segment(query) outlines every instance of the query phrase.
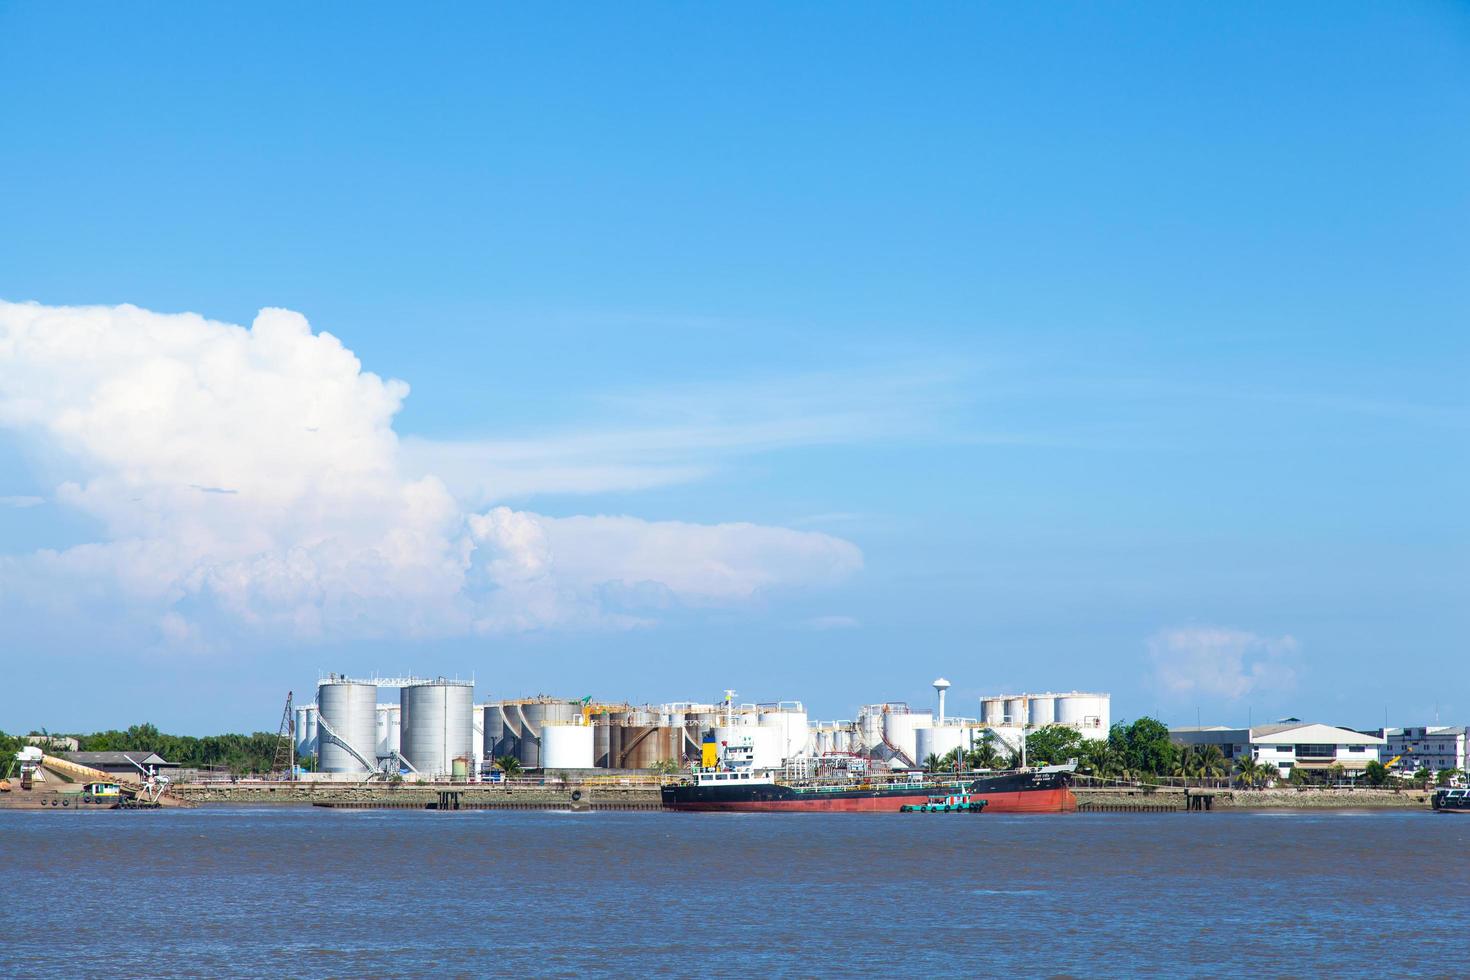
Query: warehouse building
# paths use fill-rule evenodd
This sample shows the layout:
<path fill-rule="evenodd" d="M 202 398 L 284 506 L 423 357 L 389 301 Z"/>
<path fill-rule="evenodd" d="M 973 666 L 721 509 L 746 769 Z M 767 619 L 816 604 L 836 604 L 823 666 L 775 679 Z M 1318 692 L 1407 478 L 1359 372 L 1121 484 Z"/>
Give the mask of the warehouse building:
<path fill-rule="evenodd" d="M 1447 769 L 1464 771 L 1466 767 L 1466 728 L 1453 726 L 1422 726 L 1414 727 L 1379 729 L 1376 733 L 1385 739 L 1383 754 L 1387 760 L 1394 760 L 1392 767 L 1396 772 L 1412 773 L 1424 767 L 1436 772 Z"/>
<path fill-rule="evenodd" d="M 1322 724 L 1303 723 L 1294 718 L 1282 722 L 1246 728 L 1229 728 L 1224 726 L 1176 728 L 1170 730 L 1170 740 L 1179 745 L 1218 745 L 1227 759 L 1233 760 L 1248 755 L 1257 762 L 1275 765 L 1283 776 L 1289 775 L 1293 768 L 1328 769 L 1340 763 L 1348 772 L 1361 772 L 1370 761 L 1382 761 L 1380 754 L 1386 740 L 1380 736 Z"/>

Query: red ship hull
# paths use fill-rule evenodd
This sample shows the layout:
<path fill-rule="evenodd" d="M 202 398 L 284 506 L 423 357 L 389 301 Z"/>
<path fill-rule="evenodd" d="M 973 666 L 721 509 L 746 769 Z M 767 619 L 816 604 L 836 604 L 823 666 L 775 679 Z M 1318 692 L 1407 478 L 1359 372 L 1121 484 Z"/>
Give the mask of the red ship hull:
<path fill-rule="evenodd" d="M 667 809 L 684 811 L 719 812 L 896 812 L 904 805 L 917 805 L 927 803 L 932 790 L 916 792 L 870 792 L 856 791 L 821 793 L 782 794 L 776 798 L 718 799 L 679 798 L 666 792 L 664 804 Z M 1048 788 L 993 791 L 980 790 L 975 796 L 986 801 L 984 813 L 1059 813 L 1076 811 L 1077 799 L 1068 787 L 1060 785 Z"/>

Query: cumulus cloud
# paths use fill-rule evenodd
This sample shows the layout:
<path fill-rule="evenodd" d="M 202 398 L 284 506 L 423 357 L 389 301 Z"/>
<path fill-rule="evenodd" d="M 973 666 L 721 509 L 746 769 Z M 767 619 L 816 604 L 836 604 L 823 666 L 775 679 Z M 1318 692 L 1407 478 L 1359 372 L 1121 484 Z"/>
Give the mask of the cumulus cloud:
<path fill-rule="evenodd" d="M 1220 627 L 1206 626 L 1160 630 L 1149 640 L 1149 653 L 1157 686 L 1167 694 L 1179 696 L 1200 695 L 1238 699 L 1259 689 L 1281 690 L 1291 687 L 1296 680 L 1292 660 L 1298 645 L 1291 636 L 1267 637 L 1244 631 Z"/>
<path fill-rule="evenodd" d="M 75 475 L 54 488 L 54 501 L 96 520 L 99 539 L 61 550 L 0 557 L 0 580 L 6 596 L 46 602 L 60 581 L 76 596 L 145 607 L 165 639 L 178 643 L 198 634 L 188 616 L 209 616 L 304 636 L 425 635 L 573 626 L 602 628 L 636 625 L 662 604 L 743 603 L 768 590 L 831 584 L 862 566 L 855 546 L 828 535 L 747 524 L 696 525 L 619 516 L 549 517 L 499 506 L 476 514 L 434 473 L 406 458 L 392 423 L 410 388 L 372 373 L 333 335 L 313 332 L 304 316 L 287 310 L 263 309 L 248 329 L 189 314 L 161 314 L 133 307 L 60 307 L 0 302 L 0 424 L 62 456 Z"/>

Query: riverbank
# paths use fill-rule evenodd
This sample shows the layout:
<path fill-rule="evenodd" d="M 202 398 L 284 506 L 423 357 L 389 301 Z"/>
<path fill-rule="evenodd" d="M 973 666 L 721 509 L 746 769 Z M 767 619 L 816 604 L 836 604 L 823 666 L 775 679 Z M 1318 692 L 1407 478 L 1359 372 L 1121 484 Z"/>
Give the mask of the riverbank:
<path fill-rule="evenodd" d="M 1208 812 L 1218 810 L 1429 809 L 1432 790 L 1402 790 L 1357 788 L 1207 789 L 1185 789 L 1177 787 L 1121 787 L 1102 789 L 1079 788 L 1075 791 L 1081 812 L 1160 812 L 1198 810 Z"/>
<path fill-rule="evenodd" d="M 653 785 L 560 784 L 507 786 L 494 784 L 370 784 L 311 782 L 285 783 L 179 784 L 172 788 L 177 795 L 197 804 L 326 805 L 338 806 L 408 808 L 438 805 L 441 793 L 455 793 L 463 808 L 482 809 L 572 808 L 579 809 L 650 809 L 662 805 L 658 788 Z"/>

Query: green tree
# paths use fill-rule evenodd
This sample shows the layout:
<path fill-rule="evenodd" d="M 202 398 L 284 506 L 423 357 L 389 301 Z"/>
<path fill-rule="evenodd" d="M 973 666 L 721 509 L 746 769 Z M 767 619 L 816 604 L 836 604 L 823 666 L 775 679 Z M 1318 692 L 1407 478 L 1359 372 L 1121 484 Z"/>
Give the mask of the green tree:
<path fill-rule="evenodd" d="M 655 774 L 666 776 L 677 774 L 681 768 L 680 764 L 674 760 L 664 759 L 656 762 L 650 766 L 650 771 Z"/>
<path fill-rule="evenodd" d="M 930 753 L 924 760 L 923 765 L 926 771 L 931 773 L 939 771 L 943 765 L 942 759 L 934 753 Z"/>
<path fill-rule="evenodd" d="M 1253 787 L 1261 776 L 1262 768 L 1249 753 L 1236 758 L 1234 766 L 1236 777 L 1240 784 L 1245 787 Z"/>
<path fill-rule="evenodd" d="M 1441 787 L 1450 785 L 1455 776 L 1459 773 L 1459 769 L 1449 768 L 1439 770 L 1436 776 L 1436 784 Z"/>
<path fill-rule="evenodd" d="M 1381 787 L 1389 783 L 1391 774 L 1387 767 L 1381 762 L 1377 760 L 1370 760 L 1366 765 L 1363 772 L 1364 779 L 1370 786 Z"/>
<path fill-rule="evenodd" d="M 994 731 L 986 730 L 979 745 L 966 755 L 966 765 L 972 769 L 995 769 L 1000 767 L 1003 761 L 1002 755 L 995 745 L 996 737 Z"/>
<path fill-rule="evenodd" d="M 1426 766 L 1421 766 L 1414 774 L 1413 781 L 1420 789 L 1426 789 L 1434 777 L 1434 773 Z"/>
<path fill-rule="evenodd" d="M 502 772 L 508 777 L 514 777 L 522 772 L 522 766 L 518 759 L 513 755 L 508 754 L 497 757 L 494 761 L 494 767 Z"/>
<path fill-rule="evenodd" d="M 1173 769 L 1177 748 L 1170 740 L 1167 727 L 1155 718 L 1142 717 L 1127 725 L 1115 723 L 1109 731 L 1108 743 L 1120 757 L 1122 767 L 1137 777 L 1146 774 L 1159 775 L 1168 775 Z"/>
<path fill-rule="evenodd" d="M 1027 759 L 1029 765 L 1060 765 L 1078 757 L 1084 742 L 1084 737 L 1075 728 L 1059 725 L 1047 725 L 1032 732 L 1026 737 Z"/>
<path fill-rule="evenodd" d="M 1119 755 L 1106 740 L 1089 740 L 1081 749 L 1079 756 L 1079 768 L 1098 778 L 1117 778 L 1126 774 Z"/>

